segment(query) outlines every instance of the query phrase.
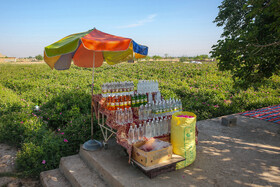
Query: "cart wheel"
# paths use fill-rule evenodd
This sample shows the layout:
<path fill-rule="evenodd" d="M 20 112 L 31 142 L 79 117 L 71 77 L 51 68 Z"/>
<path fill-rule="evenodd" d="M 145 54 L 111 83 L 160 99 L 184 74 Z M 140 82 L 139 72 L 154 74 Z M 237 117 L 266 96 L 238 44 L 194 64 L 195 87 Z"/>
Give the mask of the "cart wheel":
<path fill-rule="evenodd" d="M 102 144 L 103 142 L 103 146 L 106 151 L 108 148 L 108 144 L 107 143 L 103 141 Z"/>

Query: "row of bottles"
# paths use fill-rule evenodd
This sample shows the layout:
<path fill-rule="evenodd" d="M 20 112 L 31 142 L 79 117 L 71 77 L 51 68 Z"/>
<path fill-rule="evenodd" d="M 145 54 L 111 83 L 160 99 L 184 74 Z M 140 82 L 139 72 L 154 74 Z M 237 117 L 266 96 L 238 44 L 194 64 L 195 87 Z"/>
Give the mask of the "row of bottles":
<path fill-rule="evenodd" d="M 166 117 L 164 118 L 155 118 L 152 120 L 148 121 L 144 121 L 144 124 L 139 124 L 138 128 L 137 126 L 133 126 L 131 125 L 128 132 L 128 140 L 129 144 L 144 140 L 144 137 L 149 139 L 150 138 L 158 136 L 166 135 L 170 133 L 170 127 L 171 119 Z"/>
<path fill-rule="evenodd" d="M 131 108 L 127 109 L 126 107 L 123 111 L 123 109 L 118 109 L 115 114 L 116 123 L 120 125 L 129 124 L 127 123 L 132 123 L 133 121 L 133 113 Z"/>
<path fill-rule="evenodd" d="M 137 89 L 138 93 L 143 94 L 155 92 L 158 92 L 159 91 L 158 82 L 159 81 L 149 80 L 139 80 L 138 84 L 137 85 Z"/>
<path fill-rule="evenodd" d="M 136 93 L 137 94 L 133 94 L 131 97 L 131 107 L 138 107 L 142 105 L 147 103 L 148 102 L 148 98 L 146 94 L 140 94 Z"/>
<path fill-rule="evenodd" d="M 180 99 L 176 99 L 176 101 L 173 97 L 173 99 L 169 98 L 171 99 L 167 100 L 156 101 L 151 104 L 152 103 L 149 103 L 145 105 L 141 105 L 138 112 L 139 118 L 141 120 L 146 120 L 151 119 L 157 117 L 161 117 L 171 115 L 175 113 L 176 112 L 182 111 L 182 103 Z"/>
<path fill-rule="evenodd" d="M 106 99 L 105 104 L 106 109 L 115 111 L 116 110 L 122 109 L 122 110 L 131 108 L 131 97 L 130 95 L 126 95 L 114 96 L 109 95 Z"/>
<path fill-rule="evenodd" d="M 134 89 L 134 83 L 131 81 L 126 81 L 122 82 L 116 82 L 106 83 L 101 86 L 102 94 L 103 97 L 109 97 L 107 96 L 112 95 L 116 96 L 121 94 L 125 94 L 132 93 Z"/>

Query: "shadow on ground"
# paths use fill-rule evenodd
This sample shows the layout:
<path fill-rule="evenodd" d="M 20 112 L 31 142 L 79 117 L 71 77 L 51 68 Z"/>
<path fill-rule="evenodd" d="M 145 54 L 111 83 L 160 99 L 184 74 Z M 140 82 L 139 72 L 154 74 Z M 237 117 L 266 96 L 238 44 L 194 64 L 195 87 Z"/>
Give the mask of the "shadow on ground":
<path fill-rule="evenodd" d="M 197 147 L 197 157 L 195 162 L 190 166 L 175 173 L 175 172 L 165 176 L 158 176 L 162 178 L 170 178 L 174 177 L 178 179 L 177 182 L 178 186 L 189 184 L 196 184 L 200 186 L 241 186 L 250 186 L 255 185 L 268 186 L 279 186 L 280 182 L 279 178 L 280 174 L 280 164 L 279 160 L 280 152 L 280 134 L 276 133 L 280 129 L 279 125 L 268 122 L 262 120 L 254 119 L 238 115 L 234 115 L 238 117 L 237 127 L 227 127 L 220 125 L 220 118 L 216 118 L 198 122 L 199 138 L 199 143 Z"/>

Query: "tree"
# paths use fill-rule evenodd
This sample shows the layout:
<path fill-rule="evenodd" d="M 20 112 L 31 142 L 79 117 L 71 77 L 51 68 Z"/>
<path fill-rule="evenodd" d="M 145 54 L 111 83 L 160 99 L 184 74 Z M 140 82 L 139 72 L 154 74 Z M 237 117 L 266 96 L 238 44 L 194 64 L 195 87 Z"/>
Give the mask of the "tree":
<path fill-rule="evenodd" d="M 42 55 L 38 55 L 34 57 L 38 60 L 43 60 L 43 56 Z"/>
<path fill-rule="evenodd" d="M 153 55 L 155 56 L 152 56 L 152 58 L 154 61 L 162 59 L 162 57 L 157 55 Z"/>
<path fill-rule="evenodd" d="M 168 54 L 166 53 L 164 55 L 166 60 L 168 58 Z"/>
<path fill-rule="evenodd" d="M 180 58 L 180 62 L 184 62 L 188 60 L 188 57 L 183 57 L 185 56 L 181 57 Z"/>
<path fill-rule="evenodd" d="M 149 62 L 151 58 L 151 57 L 147 55 L 145 58 L 145 60 Z"/>
<path fill-rule="evenodd" d="M 224 0 L 219 7 L 219 12 L 214 21 L 219 27 L 223 27 L 222 39 L 217 42 L 217 44 L 212 46 L 212 50 L 211 52 L 212 56 L 219 60 L 218 64 L 219 70 L 229 70 L 232 72 L 234 81 L 240 80 L 247 84 L 258 82 L 261 82 L 265 78 L 269 78 L 274 74 L 280 74 L 280 4 L 280 0 Z"/>

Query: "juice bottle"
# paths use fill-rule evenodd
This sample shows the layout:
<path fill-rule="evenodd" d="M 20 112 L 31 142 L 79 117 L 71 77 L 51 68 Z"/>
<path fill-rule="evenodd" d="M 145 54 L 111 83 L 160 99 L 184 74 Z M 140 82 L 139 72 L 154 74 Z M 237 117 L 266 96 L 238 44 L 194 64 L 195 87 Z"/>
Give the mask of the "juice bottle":
<path fill-rule="evenodd" d="M 115 99 L 115 109 L 118 110 L 120 109 L 120 105 L 119 96 L 116 96 Z"/>
<path fill-rule="evenodd" d="M 135 107 L 136 103 L 136 98 L 134 93 L 131 98 L 131 107 Z"/>
<path fill-rule="evenodd" d="M 123 96 L 124 100 L 124 109 L 128 108 L 127 107 L 127 99 L 126 95 Z"/>
<path fill-rule="evenodd" d="M 141 98 L 139 94 L 136 94 L 136 107 L 139 107 L 140 105 L 140 100 Z"/>
<path fill-rule="evenodd" d="M 115 97 L 112 97 L 111 100 L 111 106 L 110 110 L 113 110 L 114 112 L 115 108 Z"/>
<path fill-rule="evenodd" d="M 124 110 L 124 99 L 122 94 L 120 97 L 120 109 Z"/>
<path fill-rule="evenodd" d="M 131 96 L 129 95 L 127 95 L 127 107 L 128 109 L 131 108 Z"/>
<path fill-rule="evenodd" d="M 107 109 L 110 110 L 111 110 L 111 106 L 112 98 L 109 94 L 109 97 L 106 99 L 108 100 L 107 103 Z"/>
<path fill-rule="evenodd" d="M 143 95 L 144 99 L 143 104 L 146 105 L 148 103 L 147 98 L 147 94 L 146 93 Z"/>

